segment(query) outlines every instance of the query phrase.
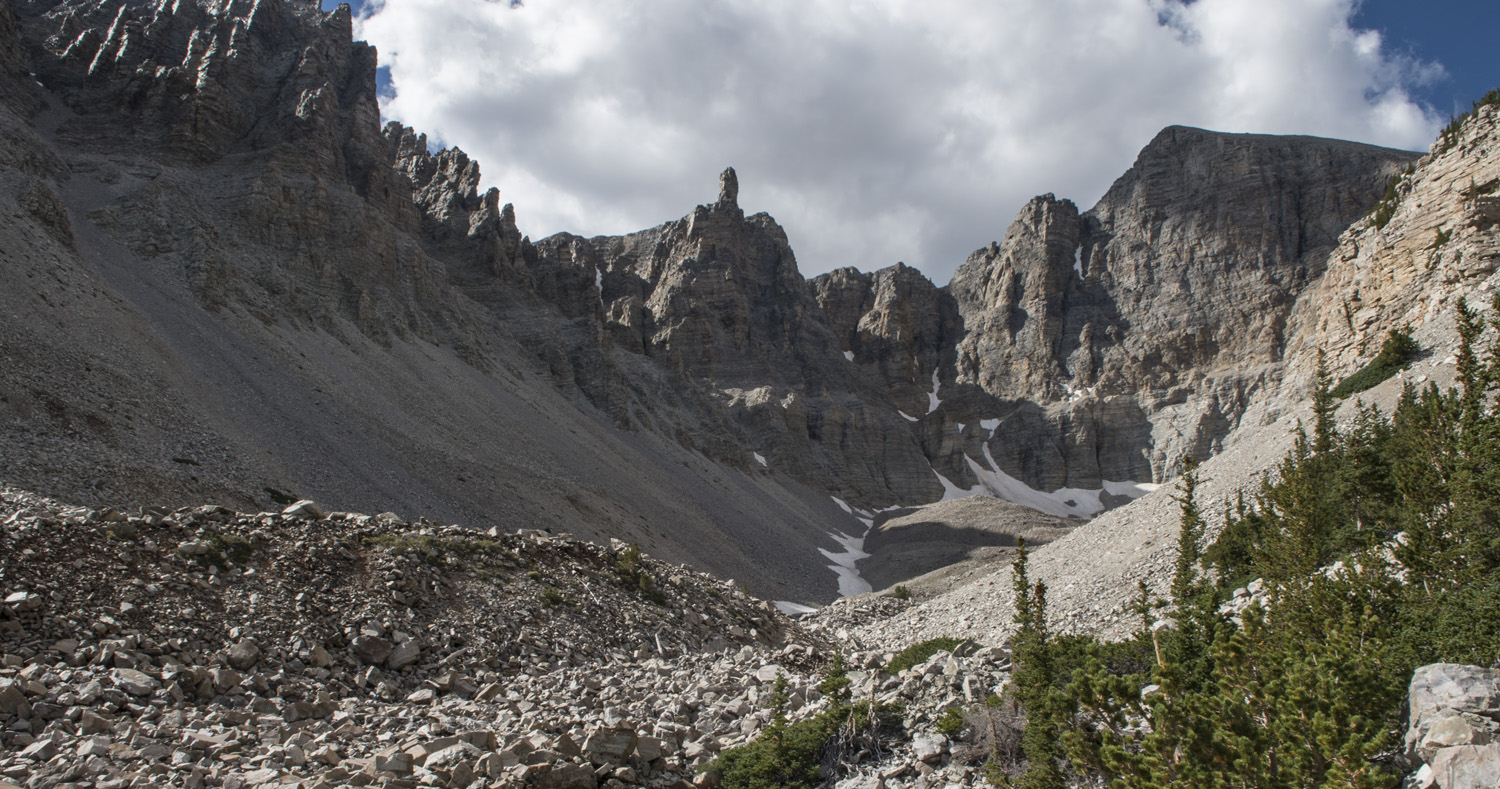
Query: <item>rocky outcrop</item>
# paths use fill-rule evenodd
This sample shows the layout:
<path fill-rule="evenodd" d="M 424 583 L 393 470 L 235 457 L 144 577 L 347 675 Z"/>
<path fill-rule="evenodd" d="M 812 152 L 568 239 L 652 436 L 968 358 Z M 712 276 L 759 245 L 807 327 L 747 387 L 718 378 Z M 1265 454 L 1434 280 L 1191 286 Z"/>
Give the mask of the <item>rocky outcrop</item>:
<path fill-rule="evenodd" d="M 1416 769 L 1406 784 L 1424 789 L 1434 786 L 1444 789 L 1479 789 L 1500 785 L 1500 696 L 1500 672 L 1478 667 L 1453 664 L 1432 664 L 1417 668 L 1412 677 L 1407 701 L 1405 757 Z"/>
<path fill-rule="evenodd" d="M 1288 396 L 1304 393 L 1315 370 L 1318 350 L 1323 350 L 1335 376 L 1347 375 L 1375 356 L 1389 330 L 1403 328 L 1411 332 L 1451 330 L 1454 308 L 1461 297 L 1473 308 L 1488 305 L 1494 290 L 1493 276 L 1500 267 L 1500 209 L 1500 107 L 1485 104 L 1468 116 L 1449 138 L 1440 138 L 1428 153 L 1394 180 L 1379 208 L 1344 231 L 1321 279 L 1304 297 L 1291 317 L 1289 354 L 1294 385 Z"/>
<path fill-rule="evenodd" d="M 800 272 L 783 230 L 768 214 L 746 215 L 737 203 L 738 181 L 732 169 L 723 172 L 718 200 L 677 221 L 624 237 L 555 236 L 538 242 L 531 275 L 538 291 L 568 315 L 596 321 L 609 347 L 645 359 L 694 394 L 671 396 L 673 403 L 691 402 L 697 413 L 677 414 L 648 404 L 653 419 L 721 426 L 731 434 L 710 430 L 701 445 L 727 460 L 749 461 L 752 452 L 766 459 L 766 467 L 859 501 L 887 503 L 934 498 L 942 492 L 915 437 L 885 392 L 848 360 Z"/>
<path fill-rule="evenodd" d="M 973 253 L 956 273 L 949 287 L 964 319 L 965 338 L 960 342 L 957 377 L 975 383 L 988 392 L 1037 401 L 1051 401 L 1065 395 L 1064 385 L 1071 381 L 1090 386 L 1096 372 L 1091 356 L 1075 374 L 1067 367 L 1074 350 L 1089 354 L 1093 348 L 1081 346 L 1078 339 L 1086 332 L 1092 342 L 1093 325 L 1065 332 L 1065 321 L 1078 313 L 1081 270 L 1075 271 L 1081 249 L 1083 224 L 1075 204 L 1046 195 L 1031 200 L 1008 229 L 1003 240 Z"/>
<path fill-rule="evenodd" d="M 841 348 L 862 371 L 879 379 L 902 412 L 914 416 L 925 416 L 930 410 L 935 377 L 940 381 L 951 366 L 951 360 L 945 363 L 944 354 L 950 354 L 955 340 L 950 334 L 962 328 L 954 299 L 944 290 L 938 288 L 918 270 L 900 264 L 868 274 L 847 267 L 814 278 L 809 284 Z"/>
<path fill-rule="evenodd" d="M 8 106 L 21 117 L 28 117 L 40 107 L 41 102 L 34 89 L 29 60 L 26 56 L 15 18 L 8 4 L 0 3 L 0 105 Z"/>
<path fill-rule="evenodd" d="M 375 51 L 365 43 L 352 41 L 350 11 L 345 7 L 323 14 L 315 3 L 218 0 L 211 2 L 95 2 L 28 0 L 13 3 L 37 35 L 30 40 L 41 81 L 80 115 L 65 132 L 72 139 L 92 138 L 100 146 L 143 145 L 205 164 L 239 148 L 268 149 L 284 143 L 297 143 L 310 158 L 302 163 L 338 166 L 358 182 L 369 176 L 384 181 L 378 146 L 366 128 L 373 119 Z"/>
<path fill-rule="evenodd" d="M 499 283 L 523 284 L 525 254 L 529 246 L 517 228 L 514 208 L 511 204 L 499 205 L 499 189 L 491 188 L 480 194 L 480 166 L 456 147 L 433 154 L 428 149 L 427 137 L 393 122 L 386 125 L 383 132 L 391 165 L 411 183 L 413 201 L 421 215 L 421 229 L 433 252 L 449 260 L 449 270 L 455 283 L 471 292 L 481 293 Z"/>

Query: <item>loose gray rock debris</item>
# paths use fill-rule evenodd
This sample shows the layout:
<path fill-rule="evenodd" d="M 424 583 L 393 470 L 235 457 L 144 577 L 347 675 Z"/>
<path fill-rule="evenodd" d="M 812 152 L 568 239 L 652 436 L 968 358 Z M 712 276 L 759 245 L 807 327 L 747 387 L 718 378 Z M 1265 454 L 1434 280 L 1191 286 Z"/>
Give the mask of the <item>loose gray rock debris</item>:
<path fill-rule="evenodd" d="M 908 604 L 886 598 L 862 597 L 801 625 L 710 576 L 642 557 L 628 586 L 617 571 L 625 545 L 602 546 L 538 532 L 501 536 L 385 515 L 240 513 L 212 505 L 168 511 L 77 508 L 5 486 L 0 496 L 0 787 L 265 786 L 510 787 L 682 786 L 713 782 L 697 772 L 725 749 L 751 741 L 772 718 L 766 702 L 778 677 L 788 681 L 788 715 L 795 721 L 828 708 L 816 686 L 837 646 L 833 631 Z M 852 766 L 846 779 L 887 786 L 978 785 L 978 766 L 934 727 L 949 706 L 975 707 L 1008 684 L 1009 653 L 969 643 L 892 677 L 883 670 L 890 653 L 852 650 L 846 656 L 856 697 L 903 705 L 906 739 L 891 752 Z M 656 602 L 641 591 L 641 576 L 650 576 Z"/>

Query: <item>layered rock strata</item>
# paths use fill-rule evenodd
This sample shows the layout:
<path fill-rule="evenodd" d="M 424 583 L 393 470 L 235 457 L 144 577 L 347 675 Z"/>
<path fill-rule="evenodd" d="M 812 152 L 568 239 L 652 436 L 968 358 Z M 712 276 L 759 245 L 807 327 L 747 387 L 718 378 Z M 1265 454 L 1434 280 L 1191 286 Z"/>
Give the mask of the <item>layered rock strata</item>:
<path fill-rule="evenodd" d="M 1375 355 L 1391 328 L 1419 332 L 1427 327 L 1452 329 L 1453 309 L 1461 297 L 1473 308 L 1484 310 L 1494 295 L 1494 274 L 1500 266 L 1500 106 L 1487 105 L 1479 107 L 1458 126 L 1451 137 L 1436 140 L 1428 154 L 1393 180 L 1389 194 L 1379 207 L 1340 235 L 1338 248 L 1330 255 L 1326 275 L 1305 294 L 1291 318 L 1290 354 L 1294 375 L 1304 388 L 1315 370 L 1318 350 L 1324 351 L 1331 370 L 1338 376 L 1352 372 Z"/>

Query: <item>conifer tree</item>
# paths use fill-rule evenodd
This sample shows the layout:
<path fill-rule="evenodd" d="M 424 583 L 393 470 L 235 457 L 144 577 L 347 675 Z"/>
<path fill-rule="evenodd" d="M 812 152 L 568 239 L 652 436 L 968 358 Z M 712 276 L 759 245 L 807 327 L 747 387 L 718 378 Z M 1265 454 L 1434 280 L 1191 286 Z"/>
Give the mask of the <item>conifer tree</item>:
<path fill-rule="evenodd" d="M 1058 762 L 1061 752 L 1059 739 L 1060 695 L 1057 685 L 1054 646 L 1049 636 L 1046 615 L 1046 586 L 1041 581 L 1032 586 L 1028 574 L 1028 553 L 1024 539 L 1017 539 L 1017 557 L 1013 560 L 1014 614 L 1017 630 L 1013 643 L 1014 668 L 1012 678 L 1016 695 L 1026 713 L 1026 724 L 1022 734 L 1022 749 L 1028 766 L 1018 784 L 1021 789 L 1062 789 L 1065 785 Z"/>
<path fill-rule="evenodd" d="M 1332 393 L 1331 380 L 1325 353 L 1320 349 L 1317 356 L 1313 402 L 1315 421 L 1313 452 L 1322 455 L 1333 450 L 1335 436 L 1335 414 L 1338 404 Z"/>

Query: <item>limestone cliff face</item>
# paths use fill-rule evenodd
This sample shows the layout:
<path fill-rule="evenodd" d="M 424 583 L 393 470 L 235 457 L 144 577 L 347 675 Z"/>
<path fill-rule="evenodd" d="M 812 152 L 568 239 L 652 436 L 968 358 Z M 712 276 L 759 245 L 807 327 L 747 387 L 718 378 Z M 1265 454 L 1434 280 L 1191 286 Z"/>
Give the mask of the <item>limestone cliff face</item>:
<path fill-rule="evenodd" d="M 1340 232 L 1378 200 L 1386 178 L 1415 155 L 1329 139 L 1227 134 L 1171 126 L 1159 134 L 1093 209 L 1082 213 L 1071 201 L 1044 194 L 1021 209 L 1002 239 L 974 252 L 942 290 L 904 266 L 869 274 L 844 269 L 814 279 L 813 290 L 842 347 L 885 386 L 904 413 L 915 417 L 925 452 L 934 467 L 963 489 L 977 483 L 970 463 L 1007 473 L 1038 489 L 1099 488 L 1104 480 L 1160 481 L 1174 475 L 1185 457 L 1203 458 L 1217 451 L 1251 405 L 1276 390 L 1287 340 L 1286 320 L 1298 295 L 1317 277 Z"/>
<path fill-rule="evenodd" d="M 992 450 L 1009 472 L 1037 486 L 1098 487 L 1100 479 L 1161 479 L 1173 475 L 1185 457 L 1203 458 L 1217 449 L 1258 393 L 1274 383 L 1285 348 L 1287 317 L 1298 294 L 1319 274 L 1341 231 L 1377 201 L 1385 179 L 1413 157 L 1410 153 L 1317 138 L 1224 134 L 1172 126 L 1159 134 L 1093 209 L 1081 215 L 1071 202 L 1043 195 L 1022 210 L 1002 241 L 978 251 L 958 270 L 950 287 L 964 325 L 957 348 L 956 377 L 995 396 L 1036 403 Z"/>
<path fill-rule="evenodd" d="M 900 264 L 868 274 L 847 267 L 815 278 L 810 283 L 816 298 L 836 336 L 839 346 L 865 374 L 877 376 L 901 411 L 910 416 L 922 416 L 929 412 L 936 374 L 939 384 L 946 373 L 951 385 L 951 358 L 945 361 L 944 354 L 951 355 L 954 338 L 948 334 L 959 327 L 957 306 L 952 297 L 914 269 Z"/>
<path fill-rule="evenodd" d="M 88 135 L 103 143 L 145 145 L 201 162 L 210 162 L 239 147 L 264 149 L 299 140 L 319 164 L 341 166 L 356 183 L 370 176 L 384 182 L 377 139 L 368 133 L 375 89 L 375 51 L 365 43 L 352 41 L 349 9 L 343 7 L 323 15 L 315 2 L 271 2 L 267 0 L 215 0 L 211 2 L 39 0 L 19 0 L 14 4 L 36 34 L 30 49 L 42 82 L 82 115 L 70 132 L 78 137 Z"/>
<path fill-rule="evenodd" d="M 1070 380 L 1089 386 L 1096 372 L 1090 358 L 1074 376 L 1068 368 L 1070 351 L 1079 347 L 1080 328 L 1067 332 L 1067 318 L 1077 316 L 1082 278 L 1075 270 L 1082 241 L 1083 222 L 1074 203 L 1047 195 L 1033 199 L 1010 225 L 1003 240 L 977 251 L 957 271 L 949 287 L 963 319 L 964 337 L 959 343 L 958 378 L 976 383 L 988 392 L 1043 401 L 1059 399 Z"/>
<path fill-rule="evenodd" d="M 1345 142 L 1313 138 L 1218 134 L 1173 126 L 1163 131 L 1089 214 L 1089 237 L 1085 273 L 1104 284 L 1120 317 L 1117 325 L 1128 338 L 1111 366 L 1121 386 L 1146 382 L 1155 389 L 1175 385 L 1191 370 L 1240 366 L 1278 360 L 1284 351 L 1286 315 L 1297 294 L 1320 273 L 1341 232 L 1378 200 L 1386 178 L 1415 157 L 1410 153 Z M 1152 372 L 1141 369 L 1141 360 L 1160 357 Z"/>
<path fill-rule="evenodd" d="M 1337 377 L 1349 374 L 1376 355 L 1389 329 L 1404 329 L 1414 332 L 1450 326 L 1457 299 L 1464 298 L 1471 307 L 1483 309 L 1492 299 L 1493 276 L 1500 265 L 1500 108 L 1488 104 L 1475 110 L 1448 140 L 1440 139 L 1395 182 L 1383 226 L 1373 213 L 1347 228 L 1330 258 L 1327 271 L 1299 303 L 1291 318 L 1292 337 L 1288 355 L 1291 368 L 1290 397 L 1305 394 L 1316 366 L 1317 350 L 1325 350 L 1331 372 Z M 1427 348 L 1440 362 L 1447 348 Z"/>
<path fill-rule="evenodd" d="M 556 236 L 537 242 L 533 274 L 538 290 L 568 315 L 597 320 L 609 349 L 650 360 L 680 385 L 670 399 L 689 406 L 692 416 L 647 404 L 653 419 L 679 422 L 676 431 L 721 422 L 732 434 L 705 432 L 694 443 L 711 445 L 715 453 L 748 461 L 756 453 L 767 459 L 767 466 L 840 494 L 871 502 L 934 498 L 942 492 L 915 437 L 881 388 L 848 360 L 799 270 L 783 230 L 765 213 L 747 217 L 737 203 L 737 180 L 731 168 L 722 175 L 719 199 L 672 223 L 623 237 Z M 633 364 L 615 354 L 616 368 Z"/>
<path fill-rule="evenodd" d="M 8 5 L 0 4 L 0 104 L 4 104 L 23 117 L 28 117 L 38 109 L 41 103 L 35 92 L 30 74 L 30 64 L 24 53 L 24 48 L 16 20 Z"/>
<path fill-rule="evenodd" d="M 480 166 L 456 147 L 433 154 L 428 151 L 427 137 L 392 121 L 383 130 L 388 163 L 410 183 L 413 202 L 420 213 L 422 234 L 434 251 L 449 260 L 449 270 L 456 282 L 481 290 L 497 282 L 524 283 L 524 264 L 528 245 L 517 228 L 514 209 L 511 204 L 499 205 L 499 190 L 493 187 L 480 194 Z"/>

